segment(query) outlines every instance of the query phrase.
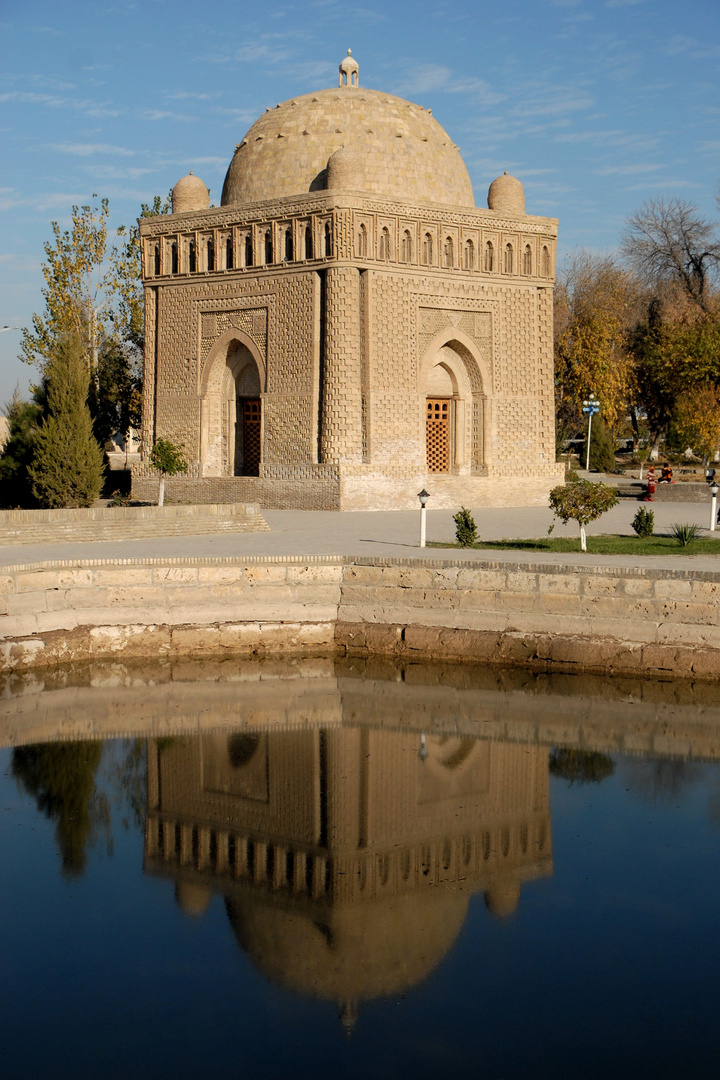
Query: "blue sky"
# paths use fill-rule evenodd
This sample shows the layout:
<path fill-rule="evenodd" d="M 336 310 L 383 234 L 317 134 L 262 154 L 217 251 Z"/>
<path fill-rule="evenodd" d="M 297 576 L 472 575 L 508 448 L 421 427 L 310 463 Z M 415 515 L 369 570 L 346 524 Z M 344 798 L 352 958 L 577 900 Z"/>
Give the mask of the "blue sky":
<path fill-rule="evenodd" d="M 561 253 L 578 246 L 604 251 L 615 248 L 625 218 L 648 197 L 679 195 L 715 215 L 720 167 L 720 4 L 715 0 L 505 0 L 491 4 L 468 0 L 359 0 L 356 4 L 331 0 L 296 3 L 215 0 L 206 6 L 194 0 L 52 0 L 0 0 L 0 324 L 23 325 L 42 307 L 42 243 L 50 237 L 52 219 L 67 226 L 71 204 L 88 202 L 94 192 L 109 197 L 114 225 L 132 221 L 155 193 L 163 194 L 191 168 L 210 186 L 212 201 L 219 202 L 224 175 L 236 143 L 265 108 L 294 95 L 337 84 L 337 66 L 349 46 L 359 63 L 361 84 L 395 93 L 429 107 L 460 147 L 474 184 L 477 205 L 485 205 L 488 184 L 506 168 L 525 184 L 528 212 L 559 217 Z M 8 399 L 16 383 L 25 388 L 34 371 L 17 360 L 19 333 L 0 332 L 0 403 Z"/>

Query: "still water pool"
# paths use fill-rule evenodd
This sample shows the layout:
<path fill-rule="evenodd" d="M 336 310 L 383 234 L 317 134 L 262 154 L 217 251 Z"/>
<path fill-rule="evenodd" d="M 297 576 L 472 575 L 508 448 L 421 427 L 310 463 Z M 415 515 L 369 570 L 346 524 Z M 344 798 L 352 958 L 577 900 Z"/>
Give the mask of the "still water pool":
<path fill-rule="evenodd" d="M 0 703 L 0 848 L 4 880 L 0 894 L 0 1068 L 4 1080 L 239 1077 L 260 1078 L 571 1078 L 706 1077 L 717 1074 L 720 991 L 720 712 L 713 688 L 460 668 L 315 662 L 202 664 L 135 669 L 114 665 L 8 683 Z"/>

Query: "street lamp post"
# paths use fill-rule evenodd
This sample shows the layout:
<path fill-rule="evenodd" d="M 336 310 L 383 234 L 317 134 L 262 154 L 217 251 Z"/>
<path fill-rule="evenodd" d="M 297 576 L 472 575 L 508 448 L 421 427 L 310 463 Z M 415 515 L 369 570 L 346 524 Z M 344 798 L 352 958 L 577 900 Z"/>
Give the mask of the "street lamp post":
<path fill-rule="evenodd" d="M 420 502 L 421 508 L 420 535 L 420 547 L 423 548 L 426 546 L 426 505 L 430 495 L 424 488 L 418 494 L 418 498 Z"/>
<path fill-rule="evenodd" d="M 719 488 L 717 483 L 714 480 L 710 488 L 711 496 L 711 513 L 710 530 L 715 532 L 717 521 L 717 499 Z"/>
<path fill-rule="evenodd" d="M 600 409 L 600 403 L 592 391 L 588 399 L 583 401 L 583 405 L 582 412 L 588 416 L 588 432 L 586 462 L 586 471 L 589 471 L 590 446 L 592 421 L 593 415 L 599 413 Z"/>

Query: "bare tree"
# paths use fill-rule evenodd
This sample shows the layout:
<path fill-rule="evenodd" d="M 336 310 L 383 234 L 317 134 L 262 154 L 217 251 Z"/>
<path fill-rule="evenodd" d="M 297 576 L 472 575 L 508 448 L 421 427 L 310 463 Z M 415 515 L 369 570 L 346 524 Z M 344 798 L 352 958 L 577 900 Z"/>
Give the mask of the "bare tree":
<path fill-rule="evenodd" d="M 716 278 L 720 264 L 720 238 L 717 225 L 703 218 L 695 205 L 674 197 L 667 200 L 660 198 L 648 200 L 628 221 L 621 243 L 621 252 L 632 268 L 649 284 L 656 287 L 664 283 L 678 283 L 692 301 L 706 314 L 711 314 L 711 286 Z"/>

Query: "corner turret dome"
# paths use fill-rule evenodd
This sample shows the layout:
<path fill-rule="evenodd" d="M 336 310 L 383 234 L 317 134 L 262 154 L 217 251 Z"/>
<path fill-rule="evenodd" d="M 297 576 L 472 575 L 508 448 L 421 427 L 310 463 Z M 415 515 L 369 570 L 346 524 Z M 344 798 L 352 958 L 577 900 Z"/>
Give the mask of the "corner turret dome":
<path fill-rule="evenodd" d="M 174 187 L 171 194 L 173 214 L 182 213 L 191 211 L 207 209 L 209 205 L 209 192 L 202 180 L 191 172 L 187 175 L 181 178 Z"/>
<path fill-rule="evenodd" d="M 361 155 L 348 150 L 342 147 L 331 155 L 327 163 L 326 179 L 325 186 L 327 190 L 361 190 L 364 185 L 364 177 L 363 160 Z"/>
<path fill-rule="evenodd" d="M 525 200 L 523 184 L 505 170 L 504 174 L 495 179 L 491 184 L 488 193 L 488 209 L 503 212 L 514 216 L 525 215 Z"/>
<path fill-rule="evenodd" d="M 343 147 L 357 157 L 361 170 L 352 189 L 401 201 L 469 207 L 475 206 L 469 174 L 456 145 L 427 109 L 386 93 L 347 84 L 290 99 L 266 111 L 253 125 L 237 147 L 226 176 L 221 205 L 248 205 L 326 189 L 328 160 Z M 357 65 L 348 58 L 341 65 L 341 79 L 343 65 Z"/>

